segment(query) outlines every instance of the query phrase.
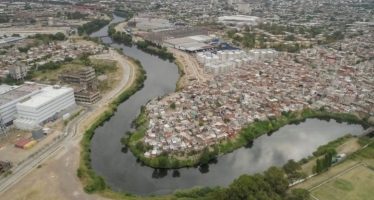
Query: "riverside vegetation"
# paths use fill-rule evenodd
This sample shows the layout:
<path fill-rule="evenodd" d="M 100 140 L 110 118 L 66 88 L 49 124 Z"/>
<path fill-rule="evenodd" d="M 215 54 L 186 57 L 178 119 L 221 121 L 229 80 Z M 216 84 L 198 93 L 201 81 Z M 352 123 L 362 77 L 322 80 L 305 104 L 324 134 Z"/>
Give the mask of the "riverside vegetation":
<path fill-rule="evenodd" d="M 157 44 L 148 40 L 143 40 L 145 41 L 137 41 L 136 43 L 137 47 L 143 51 L 152 55 L 155 55 L 164 60 L 168 60 L 172 63 L 175 59 L 174 55 L 172 53 L 168 52 L 167 48 Z"/>
<path fill-rule="evenodd" d="M 231 152 L 248 144 L 252 143 L 254 139 L 264 134 L 271 134 L 280 128 L 288 124 L 299 123 L 309 118 L 316 118 L 324 120 L 334 119 L 339 122 L 345 122 L 359 124 L 365 126 L 369 126 L 367 119 L 362 119 L 352 114 L 344 113 L 332 113 L 322 108 L 319 110 L 306 109 L 296 112 L 283 112 L 281 116 L 263 121 L 256 120 L 252 123 L 241 129 L 241 130 L 234 139 L 227 140 L 206 148 L 200 152 L 194 152 L 184 155 L 176 155 L 163 153 L 159 156 L 152 158 L 146 158 L 143 154 L 151 148 L 143 143 L 143 139 L 148 127 L 148 123 L 147 114 L 144 108 L 143 108 L 141 113 L 134 122 L 136 130 L 125 137 L 121 142 L 128 147 L 136 157 L 146 165 L 155 168 L 176 168 L 189 167 L 207 164 L 211 161 L 217 158 L 217 156 Z"/>
<path fill-rule="evenodd" d="M 108 28 L 108 34 L 113 40 L 114 41 L 118 43 L 123 44 L 127 46 L 132 46 L 132 36 L 130 34 L 120 31 L 116 31 L 115 26 L 119 25 L 117 24 L 119 23 L 112 23 L 114 24 L 110 24 Z"/>
<path fill-rule="evenodd" d="M 98 176 L 93 170 L 91 166 L 90 149 L 90 142 L 94 135 L 96 128 L 99 127 L 113 116 L 117 109 L 118 105 L 125 101 L 135 93 L 143 87 L 144 82 L 146 78 L 146 73 L 141 64 L 140 61 L 134 59 L 128 58 L 132 62 L 138 66 L 136 72 L 136 78 L 133 84 L 127 89 L 123 92 L 113 101 L 109 104 L 107 110 L 98 117 L 95 121 L 85 132 L 83 138 L 81 142 L 81 158 L 79 167 L 77 171 L 77 175 L 82 182 L 84 186 L 84 190 L 89 193 L 96 191 L 101 191 L 107 188 L 106 184 L 102 177 Z"/>
<path fill-rule="evenodd" d="M 90 34 L 99 30 L 108 24 L 109 24 L 110 21 L 108 20 L 100 19 L 96 19 L 94 20 L 86 23 L 81 26 L 78 27 L 78 33 L 80 36 L 85 35 L 90 35 Z"/>
<path fill-rule="evenodd" d="M 122 31 L 118 31 L 114 28 L 120 23 L 114 23 L 108 26 L 108 34 L 115 42 L 126 45 L 127 46 L 131 46 L 134 44 L 141 50 L 152 55 L 158 56 L 160 59 L 165 60 L 169 60 L 170 62 L 174 62 L 175 58 L 173 54 L 169 52 L 168 52 L 167 48 L 163 47 L 162 46 L 150 41 L 146 40 L 141 40 L 134 42 L 132 37 L 130 33 L 127 33 Z"/>

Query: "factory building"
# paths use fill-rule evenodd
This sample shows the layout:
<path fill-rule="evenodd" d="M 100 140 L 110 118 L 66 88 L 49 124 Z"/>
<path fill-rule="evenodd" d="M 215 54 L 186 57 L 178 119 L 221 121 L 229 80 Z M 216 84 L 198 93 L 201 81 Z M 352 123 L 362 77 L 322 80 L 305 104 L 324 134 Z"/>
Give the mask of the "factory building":
<path fill-rule="evenodd" d="M 48 86 L 41 89 L 40 92 L 32 96 L 28 99 L 16 104 L 17 110 L 17 119 L 13 121 L 17 128 L 25 130 L 32 130 L 49 121 L 55 120 L 60 113 L 61 115 L 63 111 L 74 106 L 75 106 L 74 91 L 72 88 L 57 86 Z"/>
<path fill-rule="evenodd" d="M 178 38 L 174 38 L 163 41 L 165 46 L 174 48 L 188 52 L 196 52 L 214 49 L 214 46 L 208 44 L 215 38 L 207 35 L 195 35 L 193 36 L 184 37 Z"/>

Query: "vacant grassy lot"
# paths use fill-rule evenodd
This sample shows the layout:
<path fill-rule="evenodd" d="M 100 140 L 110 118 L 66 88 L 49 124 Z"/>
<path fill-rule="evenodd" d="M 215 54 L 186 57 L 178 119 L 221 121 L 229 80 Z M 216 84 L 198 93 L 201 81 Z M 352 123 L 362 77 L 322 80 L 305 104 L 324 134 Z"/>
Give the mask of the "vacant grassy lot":
<path fill-rule="evenodd" d="M 43 70 L 37 70 L 32 73 L 32 80 L 48 84 L 58 84 L 61 82 L 58 76 L 68 71 L 78 70 L 83 68 L 87 66 L 92 66 L 95 70 L 97 76 L 105 75 L 107 79 L 99 81 L 98 87 L 100 91 L 105 93 L 113 88 L 115 84 L 117 84 L 121 77 L 121 70 L 117 65 L 116 61 L 109 60 L 95 59 L 90 59 L 90 63 L 85 63 L 81 59 L 76 59 L 70 62 L 62 64 L 55 69 Z"/>
<path fill-rule="evenodd" d="M 343 175 L 333 179 L 317 188 L 312 191 L 312 195 L 321 200 L 369 200 L 373 199 L 374 191 L 373 193 L 374 177 L 374 171 L 364 166 L 359 166 L 350 171 Z"/>
<path fill-rule="evenodd" d="M 333 148 L 337 149 L 336 150 L 338 154 L 344 153 L 345 154 L 349 155 L 359 150 L 361 147 L 358 140 L 360 140 L 358 138 L 354 137 L 348 137 L 350 138 L 346 138 L 343 143 L 339 144 L 339 146 Z M 302 172 L 306 173 L 307 175 L 311 175 L 315 172 L 313 172 L 313 168 L 316 164 L 316 162 L 317 158 L 323 158 L 323 156 L 319 156 L 317 157 L 315 157 L 308 161 L 307 163 L 302 165 Z M 346 166 L 349 167 L 349 165 Z M 322 176 L 324 175 L 319 175 Z"/>

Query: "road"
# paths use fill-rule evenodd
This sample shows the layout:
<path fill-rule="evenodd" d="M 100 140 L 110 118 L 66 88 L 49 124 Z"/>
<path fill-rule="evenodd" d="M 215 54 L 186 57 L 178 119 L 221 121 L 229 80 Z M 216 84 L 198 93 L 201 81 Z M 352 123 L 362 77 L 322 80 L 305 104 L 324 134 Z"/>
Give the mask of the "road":
<path fill-rule="evenodd" d="M 12 169 L 12 174 L 0 180 L 0 193 L 6 190 L 12 186 L 24 177 L 27 173 L 36 168 L 43 162 L 65 145 L 73 138 L 76 136 L 76 130 L 77 124 L 88 114 L 87 109 L 86 108 L 81 116 L 78 119 L 74 120 L 65 127 L 64 133 L 56 137 L 54 141 L 43 148 L 31 157 L 22 162 L 18 165 Z"/>
<path fill-rule="evenodd" d="M 102 199 L 102 197 L 95 195 L 89 195 L 84 192 L 80 182 L 76 175 L 76 171 L 79 165 L 80 146 L 79 143 L 83 135 L 84 130 L 103 112 L 107 109 L 105 105 L 108 105 L 112 99 L 130 86 L 135 80 L 135 66 L 124 57 L 114 50 L 110 50 L 108 54 L 97 56 L 97 58 L 116 60 L 122 69 L 121 81 L 117 84 L 115 88 L 103 96 L 99 102 L 92 106 L 85 108 L 81 115 L 67 125 L 64 131 L 65 133 L 57 140 L 50 145 L 45 147 L 35 155 L 21 163 L 12 169 L 12 174 L 0 180 L 0 194 L 2 198 L 7 199 L 80 199 Z"/>

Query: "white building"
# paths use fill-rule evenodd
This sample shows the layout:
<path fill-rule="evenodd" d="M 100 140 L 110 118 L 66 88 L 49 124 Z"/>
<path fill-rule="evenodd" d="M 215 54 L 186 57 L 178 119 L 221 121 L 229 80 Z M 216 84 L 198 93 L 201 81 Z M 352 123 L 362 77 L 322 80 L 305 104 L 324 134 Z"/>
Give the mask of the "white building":
<path fill-rule="evenodd" d="M 256 25 L 260 22 L 260 18 L 255 16 L 239 15 L 235 15 L 233 16 L 224 16 L 218 17 L 218 22 L 222 23 L 226 25 L 233 25 L 239 27 L 241 27 L 245 25 L 251 26 L 255 26 Z"/>
<path fill-rule="evenodd" d="M 40 92 L 40 89 L 45 86 L 39 84 L 31 83 L 25 83 L 24 85 L 18 86 L 0 85 L 0 116 L 1 120 L 0 120 L 3 125 L 7 125 L 12 123 L 16 116 L 17 112 L 16 107 L 17 103 L 21 102 Z"/>
<path fill-rule="evenodd" d="M 75 106 L 74 92 L 73 88 L 70 88 L 58 86 L 49 86 L 42 88 L 40 92 L 33 96 L 29 99 L 23 102 L 17 103 L 17 118 L 14 122 L 17 128 L 25 130 L 31 130 L 37 127 L 46 122 L 55 118 L 65 110 L 74 106 Z"/>
<path fill-rule="evenodd" d="M 272 49 L 253 49 L 248 52 L 248 54 L 252 57 L 253 57 L 255 61 L 260 61 L 258 60 L 267 61 L 271 61 L 275 59 L 273 58 L 276 58 L 278 54 L 277 51 L 276 51 Z"/>
<path fill-rule="evenodd" d="M 250 63 L 252 59 L 247 53 L 241 50 L 223 50 L 219 51 L 215 52 L 217 53 L 209 52 L 200 52 L 196 54 L 196 57 L 199 62 L 203 65 L 204 69 L 205 72 L 210 73 L 217 74 L 229 72 L 231 69 L 245 65 Z"/>

